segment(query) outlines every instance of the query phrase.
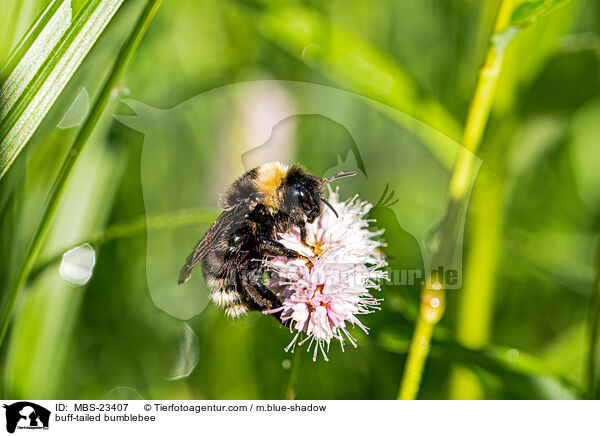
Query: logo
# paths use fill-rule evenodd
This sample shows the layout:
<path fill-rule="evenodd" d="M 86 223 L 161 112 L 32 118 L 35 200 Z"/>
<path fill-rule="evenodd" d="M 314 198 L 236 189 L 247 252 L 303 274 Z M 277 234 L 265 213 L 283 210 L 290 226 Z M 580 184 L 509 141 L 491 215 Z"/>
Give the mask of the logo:
<path fill-rule="evenodd" d="M 24 401 L 20 401 L 9 405 L 2 405 L 6 410 L 6 428 L 9 433 L 14 433 L 15 429 L 48 429 L 51 412 L 45 408 L 34 403 Z"/>

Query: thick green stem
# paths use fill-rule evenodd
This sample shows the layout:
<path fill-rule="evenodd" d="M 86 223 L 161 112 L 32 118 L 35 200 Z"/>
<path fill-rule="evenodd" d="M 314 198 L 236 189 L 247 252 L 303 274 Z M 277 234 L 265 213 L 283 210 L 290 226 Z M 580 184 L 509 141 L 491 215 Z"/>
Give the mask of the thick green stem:
<path fill-rule="evenodd" d="M 466 272 L 460 300 L 459 315 L 457 325 L 456 338 L 458 342 L 471 348 L 477 349 L 487 345 L 491 333 L 492 311 L 498 255 L 501 242 L 501 233 L 503 224 L 504 194 L 504 189 L 501 182 L 495 179 L 488 169 L 481 169 L 478 175 L 478 188 L 472 193 L 473 203 L 477 205 L 477 212 L 473 217 L 472 225 L 473 231 L 470 240 L 470 253 L 465 266 Z M 453 399 L 476 399 L 482 395 L 479 384 L 471 371 L 461 367 L 457 367 L 452 370 L 450 384 L 449 396 Z"/>
<path fill-rule="evenodd" d="M 150 0 L 138 20 L 131 34 L 121 48 L 114 65 L 101 90 L 87 118 L 75 139 L 67 156 L 53 184 L 48 197 L 41 220 L 26 252 L 24 260 L 19 269 L 5 299 L 0 315 L 0 346 L 3 342 L 18 295 L 21 289 L 26 282 L 48 233 L 51 224 L 64 194 L 64 189 L 77 159 L 86 143 L 109 100 L 112 91 L 123 71 L 125 66 L 135 50 L 154 16 L 162 0 Z"/>
<path fill-rule="evenodd" d="M 487 51 L 484 64 L 479 74 L 477 85 L 469 110 L 463 136 L 462 144 L 464 148 L 460 153 L 453 169 L 449 187 L 449 200 L 447 218 L 450 222 L 445 222 L 444 226 L 451 230 L 457 225 L 455 221 L 457 215 L 449 213 L 452 208 L 466 200 L 469 190 L 470 176 L 473 168 L 474 158 L 473 154 L 479 148 L 493 101 L 494 94 L 502 63 L 504 50 L 499 51 L 491 44 Z M 432 277 L 427 277 L 421 294 L 420 313 L 417 319 L 408 357 L 398 395 L 398 399 L 415 399 L 418 394 L 424 366 L 429 352 L 430 343 L 434 328 L 443 315 L 445 307 L 445 289 L 432 290 Z M 512 10 L 512 0 L 502 0 L 496 19 L 494 30 L 494 35 L 504 29 L 509 21 Z M 439 252 L 452 251 L 446 246 L 453 243 L 453 238 L 442 235 Z M 453 232 L 445 232 L 446 236 Z M 433 258 L 438 258 L 438 252 Z"/>

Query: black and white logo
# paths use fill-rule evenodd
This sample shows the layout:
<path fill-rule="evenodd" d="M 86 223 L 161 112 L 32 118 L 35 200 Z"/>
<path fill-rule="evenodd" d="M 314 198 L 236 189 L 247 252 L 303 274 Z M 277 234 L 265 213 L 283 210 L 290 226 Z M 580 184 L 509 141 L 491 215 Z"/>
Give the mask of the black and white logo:
<path fill-rule="evenodd" d="M 9 433 L 14 433 L 15 429 L 48 429 L 51 412 L 45 408 L 34 403 L 25 401 L 22 401 L 11 404 L 2 406 L 6 409 L 6 428 Z"/>

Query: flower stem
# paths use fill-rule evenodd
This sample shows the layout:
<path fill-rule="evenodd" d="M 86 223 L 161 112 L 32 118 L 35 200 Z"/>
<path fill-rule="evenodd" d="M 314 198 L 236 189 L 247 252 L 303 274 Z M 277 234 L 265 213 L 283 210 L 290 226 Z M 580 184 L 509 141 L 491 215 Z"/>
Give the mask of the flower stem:
<path fill-rule="evenodd" d="M 483 67 L 480 71 L 474 95 L 470 105 L 464 130 L 461 150 L 452 172 L 449 187 L 449 196 L 447 212 L 444 221 L 444 229 L 438 251 L 433 257 L 436 261 L 452 250 L 448 245 L 453 243 L 454 230 L 458 224 L 456 214 L 451 212 L 465 200 L 469 192 L 469 183 L 474 161 L 474 154 L 479 148 L 492 105 L 494 94 L 504 55 L 504 50 L 499 50 L 490 44 L 487 51 Z M 399 392 L 398 399 L 415 399 L 418 394 L 424 366 L 429 352 L 431 339 L 434 328 L 444 314 L 445 289 L 432 290 L 432 277 L 428 275 L 421 293 L 420 312 L 417 319 Z M 512 10 L 512 0 L 501 0 L 494 27 L 494 34 L 504 30 L 509 21 Z"/>
<path fill-rule="evenodd" d="M 416 398 L 418 394 L 422 377 L 422 373 L 426 359 L 430 349 L 431 338 L 433 333 L 434 323 L 430 322 L 426 322 L 419 316 L 410 346 L 408 356 L 399 394 L 398 399 L 403 400 Z"/>
<path fill-rule="evenodd" d="M 481 168 L 477 175 L 478 185 L 470 196 L 470 202 L 477 205 L 477 213 L 471 217 L 471 234 L 469 240 L 469 255 L 466 260 L 465 273 L 459 307 L 456 328 L 456 340 L 463 345 L 475 349 L 483 348 L 488 344 L 491 333 L 493 305 L 498 264 L 498 255 L 502 241 L 502 231 L 505 202 L 505 188 L 503 182 L 494 180 L 489 168 Z M 481 388 L 474 373 L 465 367 L 455 366 L 451 372 L 449 392 L 450 399 L 476 399 L 482 396 Z"/>
<path fill-rule="evenodd" d="M 64 194 L 66 184 L 79 155 L 87 141 L 109 100 L 111 92 L 148 27 L 162 0 L 149 0 L 128 38 L 121 48 L 112 69 L 107 77 L 89 114 L 77 135 L 65 160 L 62 165 L 50 191 L 41 220 L 33 237 L 29 244 L 23 261 L 9 290 L 0 312 L 0 346 L 4 339 L 19 292 L 26 282 L 48 233 L 52 222 Z"/>
<path fill-rule="evenodd" d="M 589 336 L 586 376 L 587 387 L 586 388 L 586 398 L 591 399 L 596 398 L 596 358 L 599 332 L 600 312 L 600 235 L 598 239 L 596 254 L 596 276 L 591 295 L 588 319 L 588 326 Z"/>

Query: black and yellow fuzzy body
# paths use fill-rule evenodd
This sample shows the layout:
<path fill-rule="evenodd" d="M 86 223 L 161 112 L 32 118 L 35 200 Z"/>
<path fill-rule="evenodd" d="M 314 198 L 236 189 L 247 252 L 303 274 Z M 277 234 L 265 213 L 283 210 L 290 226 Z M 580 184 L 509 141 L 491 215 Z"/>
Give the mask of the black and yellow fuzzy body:
<path fill-rule="evenodd" d="M 270 256 L 301 257 L 298 253 L 285 247 L 276 240 L 276 234 L 287 230 L 293 226 L 299 226 L 304 241 L 306 222 L 313 222 L 321 213 L 323 201 L 322 186 L 325 181 L 310 174 L 298 165 L 288 165 L 278 162 L 270 162 L 262 165 L 247 172 L 234 182 L 221 197 L 222 212 L 189 256 L 179 275 L 179 284 L 187 281 L 194 266 L 201 261 L 205 280 L 210 290 L 212 302 L 224 309 L 228 316 L 239 317 L 249 311 L 263 311 L 279 307 L 281 303 L 276 294 L 263 285 L 264 260 Z"/>

